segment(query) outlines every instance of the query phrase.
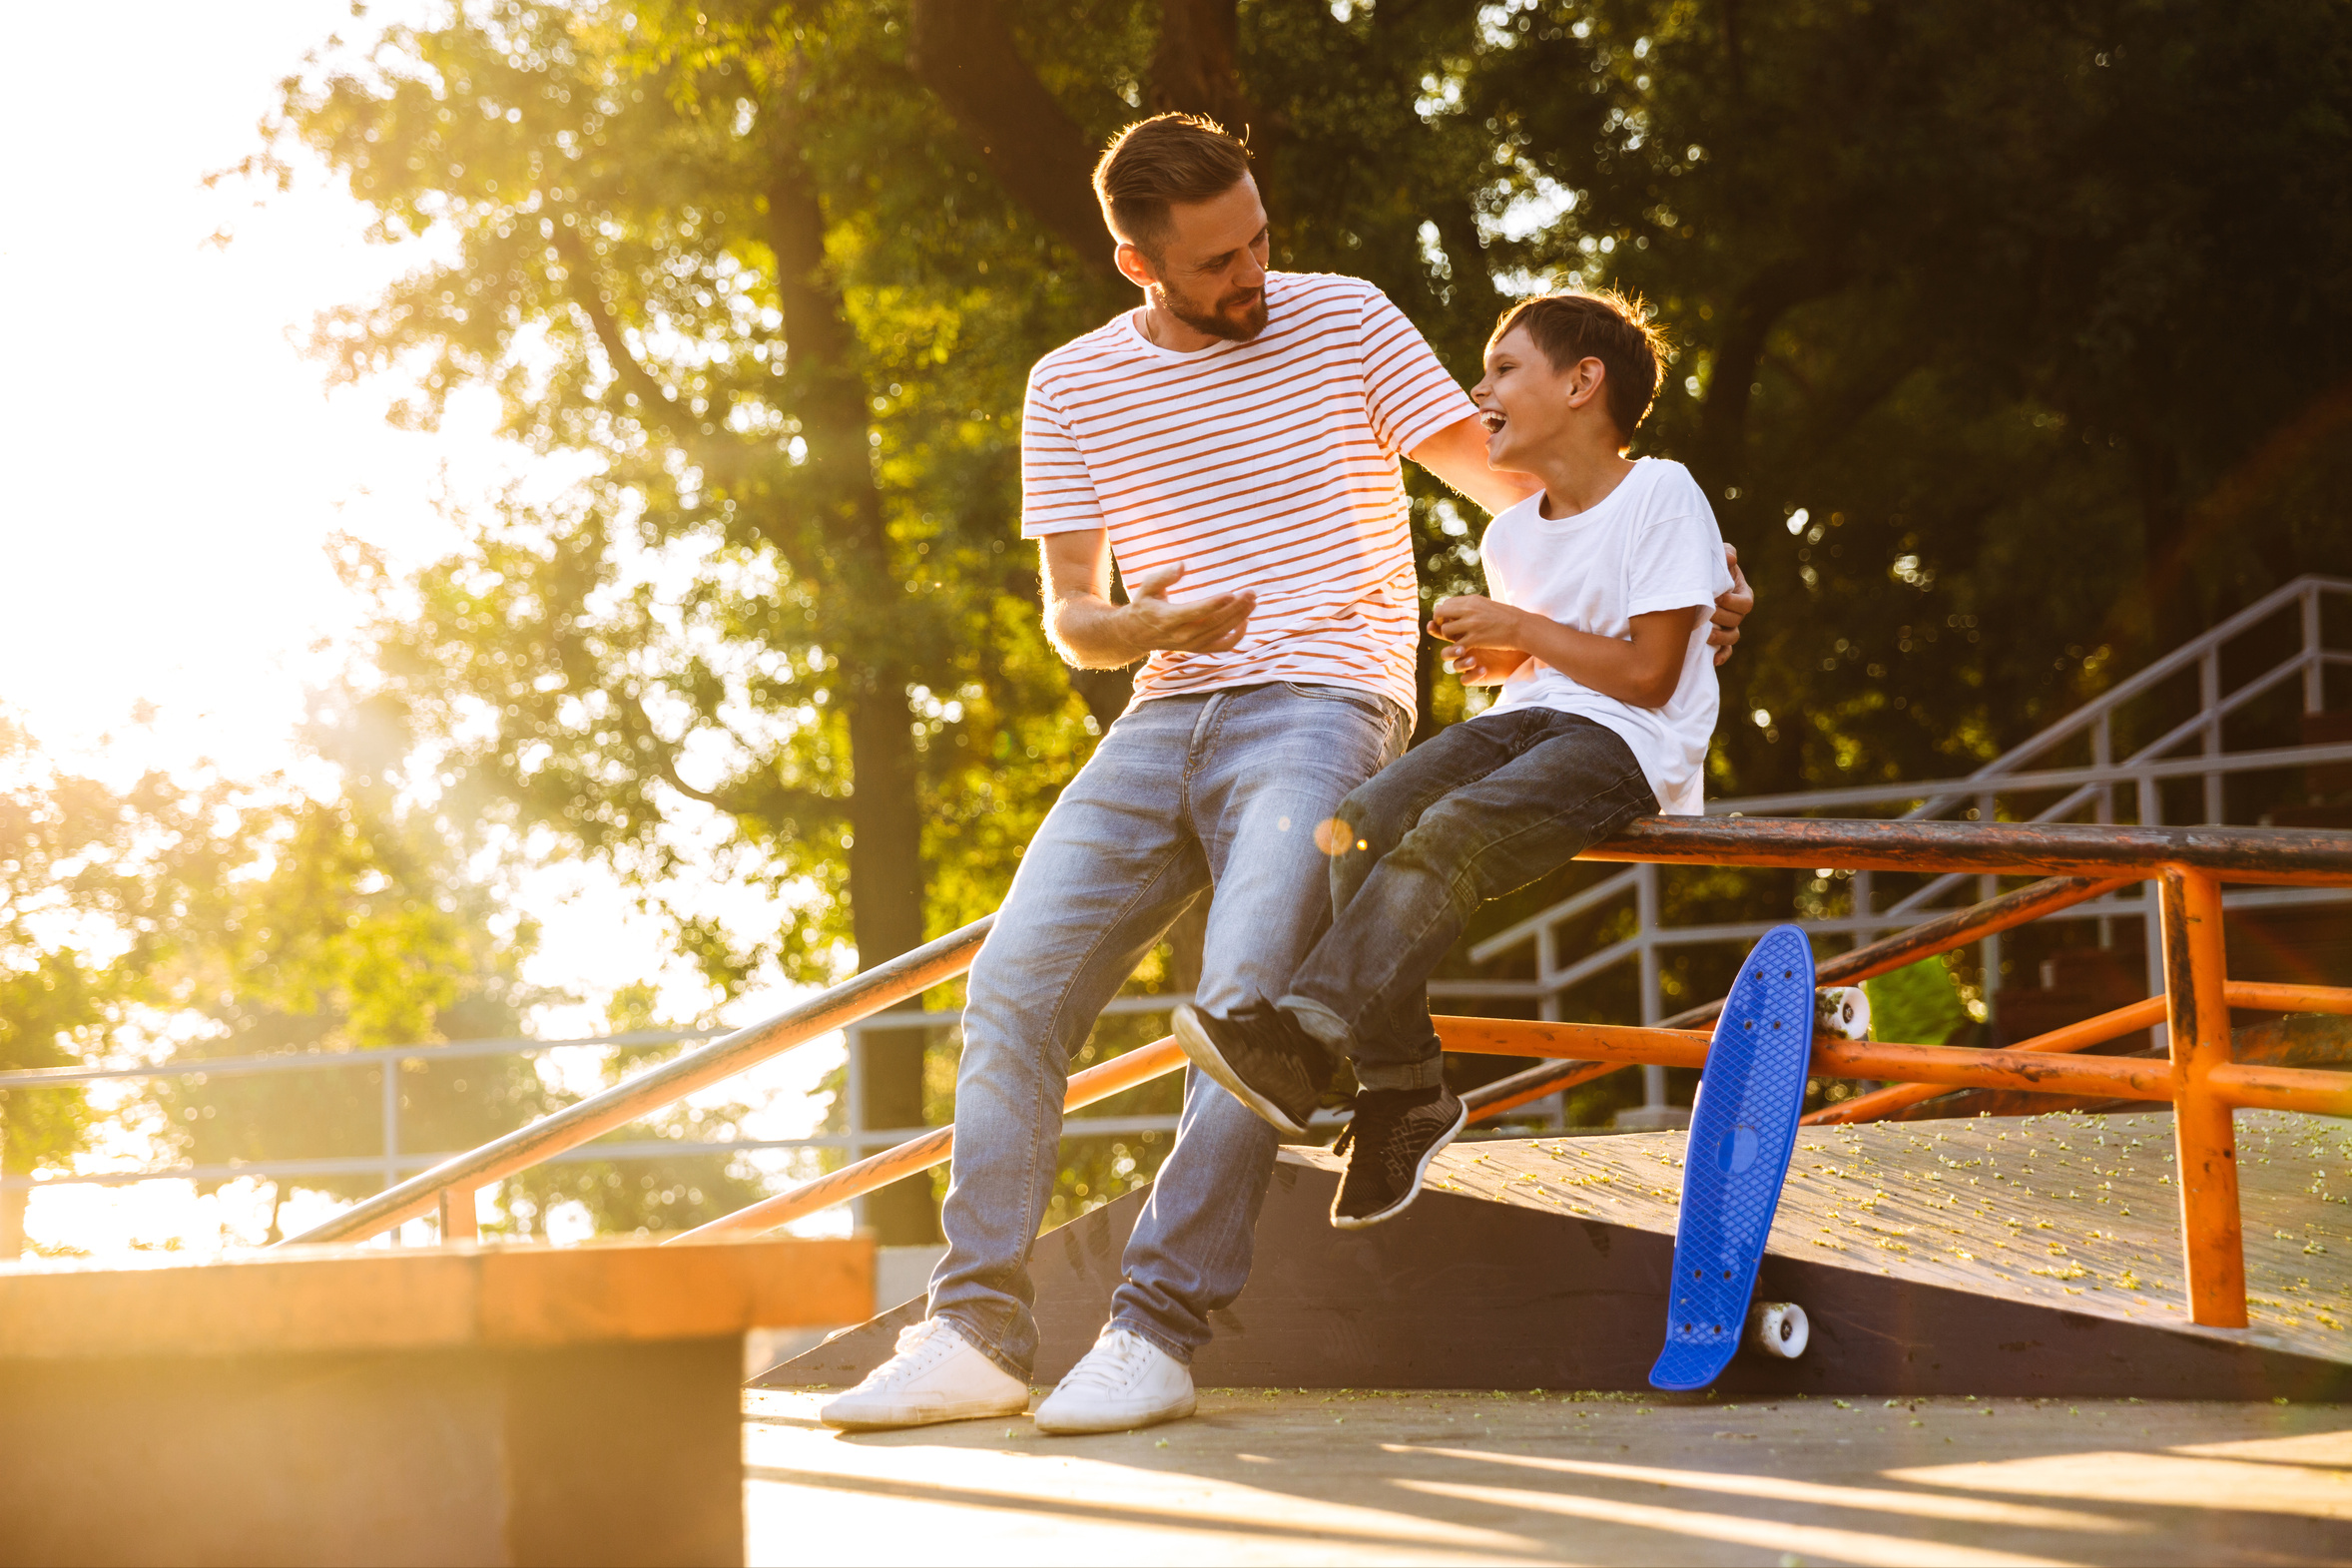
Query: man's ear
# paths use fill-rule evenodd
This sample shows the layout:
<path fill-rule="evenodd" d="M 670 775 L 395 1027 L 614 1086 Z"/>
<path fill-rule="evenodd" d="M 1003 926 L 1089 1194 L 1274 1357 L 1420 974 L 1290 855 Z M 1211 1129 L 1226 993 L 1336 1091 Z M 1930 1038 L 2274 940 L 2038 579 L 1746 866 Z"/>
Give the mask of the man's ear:
<path fill-rule="evenodd" d="M 1123 275 L 1140 287 L 1149 288 L 1160 281 L 1148 258 L 1131 242 L 1122 240 L 1118 243 L 1114 255 L 1115 263 Z"/>

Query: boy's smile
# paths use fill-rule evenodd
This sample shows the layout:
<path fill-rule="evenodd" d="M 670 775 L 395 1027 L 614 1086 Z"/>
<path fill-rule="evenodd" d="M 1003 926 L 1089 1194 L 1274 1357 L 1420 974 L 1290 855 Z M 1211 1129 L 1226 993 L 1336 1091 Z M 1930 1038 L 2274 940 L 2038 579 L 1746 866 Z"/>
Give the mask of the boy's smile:
<path fill-rule="evenodd" d="M 1530 471 L 1537 456 L 1558 441 L 1570 414 L 1569 398 L 1577 391 L 1574 368 L 1566 376 L 1555 370 L 1523 329 L 1514 328 L 1489 345 L 1484 360 L 1484 374 L 1471 394 L 1488 435 L 1486 456 L 1490 469 Z"/>

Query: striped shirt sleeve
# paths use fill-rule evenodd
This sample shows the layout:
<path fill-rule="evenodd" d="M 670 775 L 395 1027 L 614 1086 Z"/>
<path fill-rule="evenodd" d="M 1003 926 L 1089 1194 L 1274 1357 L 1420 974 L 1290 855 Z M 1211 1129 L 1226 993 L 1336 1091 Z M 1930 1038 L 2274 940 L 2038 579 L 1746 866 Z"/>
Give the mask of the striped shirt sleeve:
<path fill-rule="evenodd" d="M 1421 333 L 1379 288 L 1366 286 L 1360 323 L 1367 415 L 1386 455 L 1409 451 L 1430 436 L 1477 412 L 1474 405 L 1449 374 Z"/>
<path fill-rule="evenodd" d="M 1024 538 L 1036 538 L 1047 534 L 1106 528 L 1107 520 L 1083 454 L 1060 412 L 1032 376 L 1027 388 L 1021 428 L 1021 533 Z"/>

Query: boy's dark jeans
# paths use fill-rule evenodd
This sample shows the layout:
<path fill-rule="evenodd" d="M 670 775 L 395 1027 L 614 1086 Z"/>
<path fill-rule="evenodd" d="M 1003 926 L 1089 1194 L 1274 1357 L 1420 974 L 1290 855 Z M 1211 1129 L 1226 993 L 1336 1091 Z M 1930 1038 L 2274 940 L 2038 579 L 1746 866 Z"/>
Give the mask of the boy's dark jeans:
<path fill-rule="evenodd" d="M 1479 904 L 1543 875 L 1658 806 L 1632 753 L 1612 731 L 1589 720 L 1544 709 L 1524 709 L 1455 724 L 1354 790 L 1339 807 L 1329 870 L 1335 922 L 1301 964 L 1279 1005 L 1313 1035 L 1351 1058 L 1358 1081 L 1367 1089 L 1426 1089 L 1442 1082 L 1441 1046 L 1428 1007 L 1426 983 Z"/>

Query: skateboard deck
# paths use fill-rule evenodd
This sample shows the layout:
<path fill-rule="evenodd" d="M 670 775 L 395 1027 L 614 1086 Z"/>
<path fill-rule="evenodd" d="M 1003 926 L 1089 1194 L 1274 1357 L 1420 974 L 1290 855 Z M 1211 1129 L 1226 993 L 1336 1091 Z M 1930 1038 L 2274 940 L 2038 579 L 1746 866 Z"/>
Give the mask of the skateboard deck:
<path fill-rule="evenodd" d="M 1714 1032 L 1690 1126 L 1676 1236 L 1667 1340 L 1648 1380 L 1659 1389 L 1694 1390 L 1713 1382 L 1740 1346 L 1758 1271 L 1795 1144 L 1816 1015 L 1814 969 L 1809 942 L 1797 926 L 1783 924 L 1766 933 L 1744 961 Z"/>

